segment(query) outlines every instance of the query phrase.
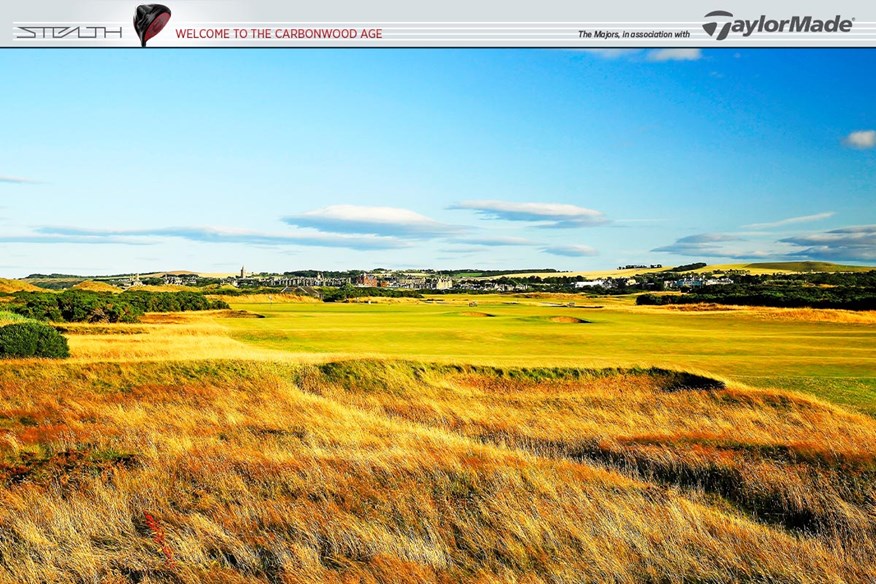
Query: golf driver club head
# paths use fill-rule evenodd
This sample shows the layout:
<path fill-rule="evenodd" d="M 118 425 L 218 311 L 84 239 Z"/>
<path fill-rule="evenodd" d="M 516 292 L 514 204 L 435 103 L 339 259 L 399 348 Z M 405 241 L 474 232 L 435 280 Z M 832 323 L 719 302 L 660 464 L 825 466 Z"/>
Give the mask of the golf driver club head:
<path fill-rule="evenodd" d="M 164 27 L 170 19 L 171 13 L 169 8 L 160 4 L 144 4 L 137 7 L 133 21 L 134 27 L 141 42 L 141 47 L 145 47 L 148 40 L 156 36 Z"/>

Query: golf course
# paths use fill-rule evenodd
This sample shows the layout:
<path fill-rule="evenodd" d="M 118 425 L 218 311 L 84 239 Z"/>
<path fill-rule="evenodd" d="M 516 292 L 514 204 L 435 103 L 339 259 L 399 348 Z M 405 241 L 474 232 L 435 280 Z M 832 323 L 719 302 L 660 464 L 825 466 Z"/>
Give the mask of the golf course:
<path fill-rule="evenodd" d="M 588 296 L 564 294 L 436 295 L 419 298 L 363 298 L 332 304 L 278 294 L 231 298 L 230 309 L 143 314 L 137 322 L 58 324 L 70 346 L 68 359 L 6 359 L 0 362 L 0 582 L 449 582 L 591 582 L 692 581 L 873 582 L 876 415 L 876 316 L 868 311 L 701 306 L 636 306 L 633 296 Z M 10 312 L 0 312 L 0 324 L 30 322 Z"/>
<path fill-rule="evenodd" d="M 232 338 L 260 347 L 290 352 L 349 358 L 360 356 L 440 362 L 532 367 L 580 367 L 651 366 L 704 372 L 757 387 L 775 387 L 806 392 L 876 414 L 876 319 L 871 313 L 757 308 L 673 310 L 661 307 L 637 307 L 631 297 L 582 298 L 569 295 L 543 295 L 532 298 L 496 295 L 431 297 L 425 301 L 354 303 L 347 304 L 281 303 L 234 304 L 235 308 L 265 317 L 224 320 Z"/>

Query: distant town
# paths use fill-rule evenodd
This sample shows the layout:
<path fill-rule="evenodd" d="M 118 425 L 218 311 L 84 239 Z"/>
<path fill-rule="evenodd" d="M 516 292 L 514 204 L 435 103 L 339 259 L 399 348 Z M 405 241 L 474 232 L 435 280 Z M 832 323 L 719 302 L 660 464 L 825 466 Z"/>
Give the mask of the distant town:
<path fill-rule="evenodd" d="M 618 266 L 616 275 L 588 279 L 582 275 L 572 275 L 552 269 L 514 270 L 452 270 L 448 271 L 375 269 L 368 271 L 327 271 L 307 270 L 279 273 L 251 272 L 243 265 L 236 274 L 215 276 L 185 271 L 145 274 L 123 274 L 112 276 L 89 277 L 60 274 L 33 274 L 23 279 L 43 287 L 63 289 L 85 280 L 99 281 L 126 290 L 146 286 L 178 286 L 210 290 L 269 291 L 277 293 L 307 293 L 326 288 L 363 288 L 441 293 L 446 292 L 522 292 L 543 290 L 556 291 L 634 291 L 686 289 L 734 284 L 733 276 L 747 274 L 744 270 L 695 273 L 707 264 L 699 263 L 665 269 L 661 264 Z"/>
<path fill-rule="evenodd" d="M 840 308 L 851 310 L 876 310 L 876 269 L 866 266 L 851 266 L 820 262 L 782 262 L 727 265 L 709 265 L 699 262 L 667 268 L 659 264 L 631 264 L 600 272 L 563 272 L 548 268 L 525 270 L 400 270 L 384 269 L 333 271 L 305 270 L 277 273 L 251 272 L 243 265 L 237 273 L 208 274 L 184 271 L 98 276 L 59 274 L 34 274 L 16 281 L 0 279 L 0 298 L 14 297 L 16 302 L 38 306 L 69 302 L 86 294 L 95 303 L 99 297 L 125 292 L 124 298 L 136 304 L 169 306 L 184 300 L 190 304 L 207 307 L 241 296 L 261 296 L 260 300 L 271 302 L 282 297 L 308 297 L 324 302 L 369 302 L 372 297 L 416 298 L 426 302 L 441 301 L 434 297 L 446 294 L 500 294 L 557 293 L 594 297 L 612 295 L 633 295 L 638 305 L 706 303 L 785 307 Z M 116 299 L 106 305 L 108 310 L 121 303 Z"/>

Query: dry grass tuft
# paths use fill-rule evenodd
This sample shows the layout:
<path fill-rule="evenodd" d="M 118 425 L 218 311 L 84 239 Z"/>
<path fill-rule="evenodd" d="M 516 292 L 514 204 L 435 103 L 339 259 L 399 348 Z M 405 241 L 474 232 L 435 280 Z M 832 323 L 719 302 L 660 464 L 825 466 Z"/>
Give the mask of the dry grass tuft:
<path fill-rule="evenodd" d="M 34 292 L 45 292 L 46 290 L 33 285 L 27 282 L 2 278 L 0 278 L 0 293 L 6 293 L 10 294 L 21 291 Z"/>
<path fill-rule="evenodd" d="M 78 290 L 82 290 L 96 292 L 102 292 L 121 293 L 122 289 L 107 283 L 90 280 L 86 280 L 75 285 L 71 288 Z"/>
<path fill-rule="evenodd" d="M 743 310 L 744 307 L 725 305 L 721 305 L 713 303 L 700 303 L 696 304 L 674 304 L 664 305 L 659 307 L 666 310 L 684 312 L 723 312 Z"/>
<path fill-rule="evenodd" d="M 343 304 L 381 304 L 385 305 L 390 304 L 418 304 L 424 301 L 420 299 L 412 297 L 391 297 L 369 296 L 358 297 L 348 298 L 342 301 Z"/>
<path fill-rule="evenodd" d="M 683 304 L 656 306 L 652 307 L 644 306 L 637 306 L 636 310 L 649 311 L 662 311 L 695 313 L 700 312 L 735 312 L 754 319 L 764 321 L 781 321 L 872 324 L 876 322 L 876 311 L 854 311 L 834 309 L 759 307 L 727 305 L 722 305 L 711 303 L 702 303 L 698 304 Z"/>
<path fill-rule="evenodd" d="M 11 582 L 161 582 L 700 581 L 873 582 L 876 421 L 796 394 L 748 390 L 663 370 L 510 369 L 359 360 L 315 365 L 213 359 L 198 361 L 92 363 L 23 361 L 0 366 L 0 453 L 4 486 L 0 493 L 0 580 Z"/>
<path fill-rule="evenodd" d="M 230 315 L 233 311 L 205 311 L 194 313 L 150 313 L 143 316 L 138 324 L 114 324 L 110 326 L 80 323 L 64 325 L 64 331 L 70 334 L 68 339 L 71 349 L 72 361 L 81 363 L 106 362 L 169 361 L 236 358 L 266 360 L 289 361 L 303 356 L 253 346 L 232 339 L 226 335 L 221 317 Z"/>
<path fill-rule="evenodd" d="M 161 285 L 142 285 L 135 288 L 135 290 L 153 292 L 177 292 L 181 291 L 200 292 L 203 290 L 199 287 L 168 284 L 163 284 Z"/>
<path fill-rule="evenodd" d="M 774 308 L 767 309 L 763 308 L 753 308 L 749 310 L 755 318 L 762 320 L 818 322 L 876 324 L 876 311 L 853 311 L 833 309 L 823 309 L 801 308 L 794 309 Z"/>
<path fill-rule="evenodd" d="M 293 303 L 318 303 L 322 301 L 311 296 L 282 293 L 275 294 L 247 294 L 238 296 L 230 297 L 222 295 L 208 295 L 212 299 L 220 299 L 239 304 L 275 304 Z"/>

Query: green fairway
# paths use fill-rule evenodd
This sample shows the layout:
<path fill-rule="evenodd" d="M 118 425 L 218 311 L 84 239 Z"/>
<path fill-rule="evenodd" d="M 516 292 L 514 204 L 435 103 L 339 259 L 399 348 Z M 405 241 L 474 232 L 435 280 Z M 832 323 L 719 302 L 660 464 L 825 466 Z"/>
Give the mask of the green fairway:
<path fill-rule="evenodd" d="M 747 311 L 690 312 L 637 310 L 621 299 L 587 300 L 591 304 L 601 303 L 604 308 L 568 307 L 547 301 L 498 296 L 476 297 L 477 306 L 469 306 L 469 298 L 454 297 L 440 303 L 354 304 L 241 304 L 234 307 L 266 316 L 262 319 L 227 319 L 236 339 L 280 350 L 342 356 L 369 356 L 509 366 L 655 366 L 709 372 L 754 386 L 796 389 L 876 413 L 876 327 L 867 323 L 810 322 L 798 320 L 771 320 Z"/>

